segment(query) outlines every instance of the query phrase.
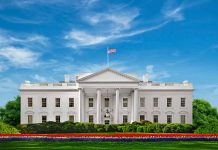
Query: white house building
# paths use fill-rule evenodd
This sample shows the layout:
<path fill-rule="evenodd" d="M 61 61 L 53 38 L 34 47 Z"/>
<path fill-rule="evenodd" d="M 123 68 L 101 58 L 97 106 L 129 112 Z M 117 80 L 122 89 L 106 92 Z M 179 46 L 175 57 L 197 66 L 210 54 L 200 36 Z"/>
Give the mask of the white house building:
<path fill-rule="evenodd" d="M 187 81 L 180 83 L 156 83 L 149 81 L 147 77 L 143 75 L 143 81 L 139 80 L 135 75 L 121 73 L 110 68 L 107 68 L 103 70 L 95 73 L 83 74 L 76 76 L 75 81 L 72 81 L 69 75 L 65 75 L 65 79 L 63 82 L 53 83 L 31 83 L 27 81 L 21 85 L 20 89 L 21 103 L 21 124 L 38 123 L 49 121 L 63 122 L 68 120 L 76 122 L 91 122 L 99 124 L 119 124 L 129 122 L 144 120 L 161 123 L 185 123 L 192 124 L 192 100 L 193 88 L 192 84 Z"/>

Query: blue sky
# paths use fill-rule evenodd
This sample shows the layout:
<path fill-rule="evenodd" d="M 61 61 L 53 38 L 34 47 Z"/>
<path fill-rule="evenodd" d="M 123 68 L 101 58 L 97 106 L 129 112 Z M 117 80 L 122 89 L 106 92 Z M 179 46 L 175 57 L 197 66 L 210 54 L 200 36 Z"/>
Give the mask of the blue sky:
<path fill-rule="evenodd" d="M 107 47 L 113 47 L 117 49 L 117 53 L 111 55 L 110 59 L 111 67 L 119 71 L 136 73 L 141 77 L 144 73 L 148 73 L 151 80 L 159 82 L 180 82 L 187 80 L 193 83 L 195 88 L 194 97 L 208 99 L 214 106 L 218 107 L 218 8 L 218 1 L 212 0 L 187 1 L 145 0 L 80 0 L 54 0 L 50 1 L 42 0 L 0 0 L 0 106 L 4 106 L 8 100 L 19 94 L 18 87 L 25 80 L 29 80 L 32 82 L 59 81 L 63 80 L 63 74 L 74 74 L 82 72 L 90 72 L 97 71 L 106 67 L 106 51 Z"/>

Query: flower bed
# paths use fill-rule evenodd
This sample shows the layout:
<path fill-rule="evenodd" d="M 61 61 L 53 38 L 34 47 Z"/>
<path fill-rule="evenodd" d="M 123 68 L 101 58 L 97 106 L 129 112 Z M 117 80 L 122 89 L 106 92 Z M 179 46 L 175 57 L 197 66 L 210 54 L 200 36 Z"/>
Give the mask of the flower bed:
<path fill-rule="evenodd" d="M 213 140 L 214 141 L 218 141 L 218 134 L 165 134 L 145 133 L 125 133 L 127 134 L 121 133 L 110 134 L 104 133 L 99 133 L 93 134 L 95 133 L 90 133 L 84 134 L 86 133 L 83 133 L 79 134 L 0 134 L 0 139 L 1 141 L 22 140 L 36 140 L 57 141 L 94 141 L 98 140 L 103 141 L 209 141 Z"/>

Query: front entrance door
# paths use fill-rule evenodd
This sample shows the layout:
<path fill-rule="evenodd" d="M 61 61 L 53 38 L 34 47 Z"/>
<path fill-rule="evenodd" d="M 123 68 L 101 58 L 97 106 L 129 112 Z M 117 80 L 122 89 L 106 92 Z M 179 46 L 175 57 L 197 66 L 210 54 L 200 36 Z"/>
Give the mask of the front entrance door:
<path fill-rule="evenodd" d="M 105 124 L 110 124 L 110 120 L 105 120 Z"/>

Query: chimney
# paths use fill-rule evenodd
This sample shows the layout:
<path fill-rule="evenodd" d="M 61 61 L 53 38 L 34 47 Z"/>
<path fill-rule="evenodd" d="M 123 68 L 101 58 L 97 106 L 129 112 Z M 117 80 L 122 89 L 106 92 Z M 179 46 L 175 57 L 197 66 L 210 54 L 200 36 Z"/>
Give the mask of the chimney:
<path fill-rule="evenodd" d="M 69 74 L 65 74 L 64 77 L 64 82 L 69 82 L 70 80 L 70 75 Z"/>
<path fill-rule="evenodd" d="M 148 76 L 149 75 L 145 74 L 143 76 L 143 82 L 148 82 Z"/>

